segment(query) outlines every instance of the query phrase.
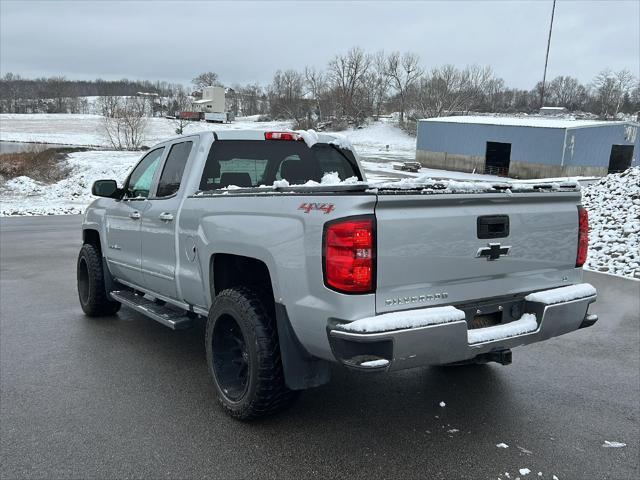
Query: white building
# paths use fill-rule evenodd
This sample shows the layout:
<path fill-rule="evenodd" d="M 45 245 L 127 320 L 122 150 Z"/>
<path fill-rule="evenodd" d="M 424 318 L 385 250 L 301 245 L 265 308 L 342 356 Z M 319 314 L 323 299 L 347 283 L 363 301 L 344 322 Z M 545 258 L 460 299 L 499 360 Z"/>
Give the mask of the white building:
<path fill-rule="evenodd" d="M 197 111 L 207 113 L 225 113 L 225 90 L 223 87 L 215 86 L 203 87 L 202 98 L 197 100 L 193 101 L 193 105 L 194 111 Z"/>

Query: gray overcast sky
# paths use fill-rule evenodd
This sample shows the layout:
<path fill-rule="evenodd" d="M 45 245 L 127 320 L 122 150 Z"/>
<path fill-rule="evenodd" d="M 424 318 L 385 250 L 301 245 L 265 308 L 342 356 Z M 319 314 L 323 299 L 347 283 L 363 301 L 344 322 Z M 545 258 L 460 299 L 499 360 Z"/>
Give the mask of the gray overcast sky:
<path fill-rule="evenodd" d="M 2 74 L 11 71 L 27 77 L 61 75 L 74 79 L 119 78 L 162 80 L 187 83 L 199 72 L 215 70 L 225 84 L 253 82 L 268 83 L 277 69 L 302 68 L 305 64 L 323 68 L 333 55 L 357 45 L 368 51 L 410 50 L 419 54 L 424 67 L 449 63 L 461 66 L 472 63 L 489 64 L 511 87 L 532 88 L 541 77 L 552 2 L 548 0 L 531 1 L 381 2 L 279 2 L 61 1 L 22 1 L 0 0 L 0 69 Z M 602 68 L 629 69 L 637 76 L 640 69 L 640 1 L 578 1 L 558 0 L 547 76 L 572 75 L 587 84 Z"/>

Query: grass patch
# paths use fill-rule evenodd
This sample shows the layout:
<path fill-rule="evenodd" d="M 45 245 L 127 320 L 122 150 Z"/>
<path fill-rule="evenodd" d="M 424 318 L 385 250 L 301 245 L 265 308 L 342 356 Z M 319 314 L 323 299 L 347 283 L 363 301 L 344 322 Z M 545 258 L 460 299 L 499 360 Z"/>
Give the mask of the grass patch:
<path fill-rule="evenodd" d="M 47 148 L 43 147 L 34 146 L 26 151 L 19 152 L 0 154 L 0 175 L 2 179 L 7 180 L 21 176 L 26 176 L 38 181 L 48 183 L 56 182 L 68 176 L 70 169 L 66 162 L 67 154 L 75 152 L 84 151 L 88 148 L 77 147 Z"/>

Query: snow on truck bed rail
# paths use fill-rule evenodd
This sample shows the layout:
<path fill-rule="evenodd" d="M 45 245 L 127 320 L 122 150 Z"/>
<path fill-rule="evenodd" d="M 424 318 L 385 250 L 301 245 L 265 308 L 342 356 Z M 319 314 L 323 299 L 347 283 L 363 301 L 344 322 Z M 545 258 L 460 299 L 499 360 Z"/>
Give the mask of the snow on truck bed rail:
<path fill-rule="evenodd" d="M 235 193 L 255 193 L 257 189 L 265 193 L 275 190 L 290 189 L 301 189 L 311 187 L 324 187 L 328 191 L 325 187 L 333 187 L 356 186 L 373 193 L 398 193 L 441 194 L 486 193 L 503 193 L 508 195 L 514 192 L 576 191 L 581 188 L 577 182 L 551 183 L 540 182 L 536 183 L 510 182 L 490 182 L 481 180 L 473 181 L 463 181 L 430 177 L 404 178 L 396 181 L 382 182 L 361 182 L 355 176 L 342 180 L 336 172 L 329 172 L 324 174 L 320 182 L 310 180 L 303 184 L 290 184 L 286 179 L 274 181 L 272 185 L 261 185 L 257 187 L 242 187 L 231 185 L 220 189 L 203 192 L 197 192 L 196 196 L 227 194 L 231 191 Z"/>
<path fill-rule="evenodd" d="M 481 180 L 462 181 L 444 178 L 435 178 L 428 176 L 420 176 L 422 177 L 406 178 L 396 181 L 372 184 L 376 189 L 384 191 L 418 191 L 429 194 L 446 193 L 476 193 L 503 192 L 507 194 L 514 192 L 557 191 L 576 191 L 580 189 L 578 182 L 549 182 L 541 181 L 536 183 L 507 181 L 501 182 L 493 182 Z"/>

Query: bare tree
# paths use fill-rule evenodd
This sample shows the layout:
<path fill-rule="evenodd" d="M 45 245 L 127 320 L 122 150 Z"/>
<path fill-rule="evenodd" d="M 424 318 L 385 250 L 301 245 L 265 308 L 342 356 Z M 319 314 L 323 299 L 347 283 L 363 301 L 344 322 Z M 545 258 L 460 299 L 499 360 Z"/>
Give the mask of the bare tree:
<path fill-rule="evenodd" d="M 494 78 L 489 81 L 486 87 L 486 110 L 493 112 L 497 112 L 505 108 L 505 97 L 506 89 L 504 80 L 500 78 Z"/>
<path fill-rule="evenodd" d="M 58 77 L 52 77 L 47 80 L 49 92 L 55 103 L 54 109 L 55 113 L 67 113 L 65 98 L 69 96 L 69 91 L 68 84 L 65 77 L 60 76 Z"/>
<path fill-rule="evenodd" d="M 241 100 L 241 105 L 242 115 L 253 115 L 263 113 L 263 106 L 262 108 L 264 92 L 262 87 L 258 83 L 253 83 L 238 88 L 237 91 Z"/>
<path fill-rule="evenodd" d="M 184 90 L 179 90 L 173 99 L 172 108 L 174 109 L 175 115 L 173 122 L 176 127 L 175 132 L 178 135 L 182 135 L 184 132 L 184 128 L 190 120 L 183 118 L 180 114 L 181 112 L 190 111 L 192 106 L 192 98 L 188 96 Z"/>
<path fill-rule="evenodd" d="M 372 82 L 371 86 L 372 96 L 372 109 L 376 119 L 381 115 L 383 106 L 387 100 L 389 95 L 390 79 L 387 69 L 387 59 L 383 50 L 373 54 L 372 62 L 371 75 Z"/>
<path fill-rule="evenodd" d="M 304 104 L 303 100 L 304 90 L 304 79 L 302 74 L 294 70 L 290 70 L 282 71 L 278 70 L 274 76 L 272 83 L 269 87 L 268 91 L 271 113 L 275 118 L 285 118 L 299 120 L 304 114 Z"/>
<path fill-rule="evenodd" d="M 620 111 L 625 99 L 629 98 L 632 91 L 637 82 L 636 77 L 628 70 L 622 70 L 614 74 L 615 75 L 617 95 L 615 106 L 615 111 L 614 115 L 617 115 Z"/>
<path fill-rule="evenodd" d="M 452 65 L 444 65 L 446 66 L 433 68 L 429 74 L 422 79 L 421 84 L 419 101 L 421 111 L 428 117 L 438 117 L 461 109 L 462 103 L 460 94 L 461 90 L 462 80 L 460 71 Z"/>
<path fill-rule="evenodd" d="M 195 77 L 192 81 L 193 85 L 198 89 L 201 90 L 206 87 L 211 86 L 222 86 L 218 78 L 218 74 L 214 72 L 208 71 L 210 72 L 205 72 Z"/>
<path fill-rule="evenodd" d="M 490 86 L 495 77 L 490 66 L 471 65 L 466 67 L 461 73 L 461 96 L 460 101 L 464 112 L 467 113 L 473 109 L 480 109 L 488 94 Z"/>
<path fill-rule="evenodd" d="M 400 116 L 399 120 L 401 125 L 404 123 L 404 117 L 406 105 L 406 97 L 409 90 L 421 76 L 424 73 L 419 64 L 419 56 L 410 52 L 406 52 L 401 56 L 399 52 L 392 52 L 387 59 L 387 74 L 390 80 L 392 88 L 397 92 L 400 102 Z"/>
<path fill-rule="evenodd" d="M 580 109 L 584 103 L 587 92 L 585 87 L 575 78 L 568 76 L 558 76 L 549 83 L 547 88 L 549 103 L 554 106 L 562 106 L 572 110 Z"/>
<path fill-rule="evenodd" d="M 329 62 L 328 69 L 329 77 L 336 94 L 337 94 L 342 116 L 360 120 L 364 115 L 364 104 L 362 92 L 363 86 L 363 81 L 371 65 L 371 56 L 367 54 L 361 49 L 356 47 L 348 51 L 346 55 L 337 55 Z"/>
<path fill-rule="evenodd" d="M 99 105 L 103 118 L 103 130 L 106 137 L 113 148 L 117 150 L 136 150 L 141 147 L 147 125 L 147 121 L 145 103 L 144 99 L 137 97 L 125 97 L 109 96 L 99 98 Z"/>
<path fill-rule="evenodd" d="M 592 84 L 599 107 L 601 115 L 605 117 L 615 117 L 618 113 L 625 99 L 629 97 L 637 80 L 628 70 L 622 70 L 615 73 L 608 69 L 605 69 L 596 76 Z"/>
<path fill-rule="evenodd" d="M 327 80 L 325 74 L 321 71 L 316 70 L 315 67 L 310 67 L 306 66 L 304 72 L 305 84 L 309 93 L 315 104 L 316 114 L 321 122 L 323 118 L 322 97 L 327 93 Z"/>

